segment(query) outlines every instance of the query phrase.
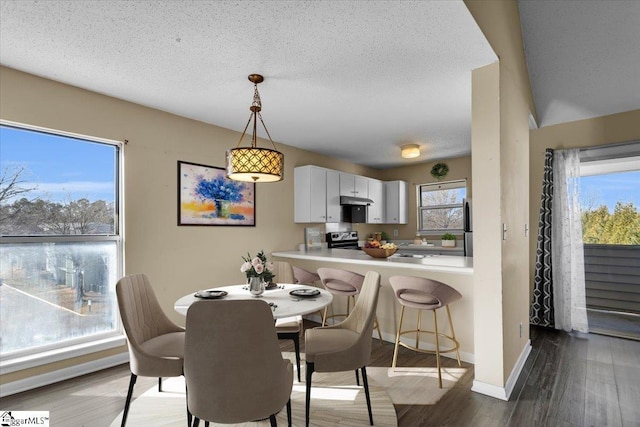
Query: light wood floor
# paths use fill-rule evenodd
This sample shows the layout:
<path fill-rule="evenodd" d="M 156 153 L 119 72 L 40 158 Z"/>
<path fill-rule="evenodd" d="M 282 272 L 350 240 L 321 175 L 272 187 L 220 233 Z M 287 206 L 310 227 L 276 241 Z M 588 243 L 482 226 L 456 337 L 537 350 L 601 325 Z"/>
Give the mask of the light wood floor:
<path fill-rule="evenodd" d="M 473 377 L 473 365 L 468 365 L 468 373 L 435 406 L 396 406 L 400 426 L 640 426 L 640 342 L 591 334 L 571 334 L 533 327 L 531 331 L 532 351 L 510 400 L 506 402 L 471 392 Z M 130 372 L 124 365 L 5 398 L 0 401 L 0 408 L 4 410 L 49 410 L 53 427 L 108 426 L 123 408 Z M 381 344 L 374 339 L 371 366 L 390 366 L 393 350 L 392 343 Z M 398 365 L 434 366 L 433 356 L 419 354 L 401 348 Z M 157 379 L 140 377 L 136 385 L 134 397 L 157 384 Z M 281 349 L 292 352 L 292 346 L 283 340 Z M 443 358 L 447 366 L 456 366 L 455 361 Z"/>

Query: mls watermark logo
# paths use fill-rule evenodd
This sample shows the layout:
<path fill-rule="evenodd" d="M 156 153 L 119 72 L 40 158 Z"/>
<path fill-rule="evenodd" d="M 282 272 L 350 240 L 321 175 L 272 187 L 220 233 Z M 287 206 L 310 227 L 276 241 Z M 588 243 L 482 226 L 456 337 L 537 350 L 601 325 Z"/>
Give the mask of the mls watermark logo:
<path fill-rule="evenodd" d="M 23 426 L 30 426 L 49 427 L 49 411 L 2 411 L 0 418 L 0 426 L 4 427 Z"/>

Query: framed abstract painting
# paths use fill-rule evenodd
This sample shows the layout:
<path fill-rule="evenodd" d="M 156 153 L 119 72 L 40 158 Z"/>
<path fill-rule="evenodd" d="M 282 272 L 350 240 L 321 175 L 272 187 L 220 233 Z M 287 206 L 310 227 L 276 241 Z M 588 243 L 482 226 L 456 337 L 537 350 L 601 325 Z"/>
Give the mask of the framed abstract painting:
<path fill-rule="evenodd" d="M 225 169 L 216 167 L 193 163 L 178 161 L 178 225 L 215 226 L 255 226 L 256 210 L 255 183 L 234 181 L 227 178 Z"/>

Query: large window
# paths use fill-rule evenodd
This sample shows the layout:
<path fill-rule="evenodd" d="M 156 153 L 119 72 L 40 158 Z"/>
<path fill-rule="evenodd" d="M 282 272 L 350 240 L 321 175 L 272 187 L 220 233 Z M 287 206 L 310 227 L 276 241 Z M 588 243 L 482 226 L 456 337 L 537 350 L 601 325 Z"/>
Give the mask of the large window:
<path fill-rule="evenodd" d="M 440 183 L 428 184 L 423 184 L 418 186 L 418 231 L 423 234 L 462 233 L 464 229 L 464 204 L 466 196 L 466 180 L 459 180 Z"/>
<path fill-rule="evenodd" d="M 0 168 L 0 356 L 3 364 L 17 358 L 121 335 L 113 285 L 121 274 L 122 254 L 119 207 L 120 145 L 116 142 L 92 139 L 19 126 L 3 124 L 0 128 L 0 150 L 2 154 Z"/>

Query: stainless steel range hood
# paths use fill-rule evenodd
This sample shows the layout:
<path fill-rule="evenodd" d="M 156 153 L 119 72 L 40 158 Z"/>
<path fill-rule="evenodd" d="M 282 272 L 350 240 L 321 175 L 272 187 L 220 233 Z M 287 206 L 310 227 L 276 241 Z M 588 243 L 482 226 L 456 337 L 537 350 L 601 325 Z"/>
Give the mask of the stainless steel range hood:
<path fill-rule="evenodd" d="M 340 196 L 340 205 L 371 205 L 373 202 L 374 204 L 373 200 L 366 198 L 347 196 Z"/>

